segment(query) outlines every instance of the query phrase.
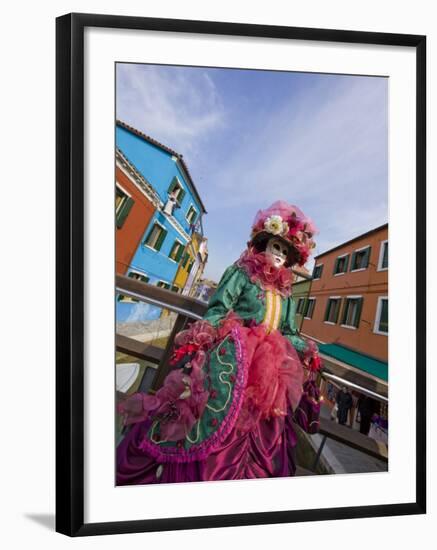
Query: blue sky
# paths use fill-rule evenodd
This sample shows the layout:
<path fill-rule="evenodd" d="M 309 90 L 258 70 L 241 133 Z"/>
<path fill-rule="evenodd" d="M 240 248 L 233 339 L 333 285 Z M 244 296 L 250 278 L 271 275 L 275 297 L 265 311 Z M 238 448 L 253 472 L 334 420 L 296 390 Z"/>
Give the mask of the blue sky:
<path fill-rule="evenodd" d="M 205 234 L 208 238 L 209 259 L 204 275 L 218 281 L 224 269 L 236 259 L 246 246 L 252 221 L 257 211 L 280 199 L 296 205 L 317 224 L 318 229 L 316 255 L 326 250 L 388 221 L 388 80 L 384 78 L 232 69 L 197 68 L 131 64 L 117 64 L 117 117 L 183 154 L 208 213 L 204 218 Z"/>

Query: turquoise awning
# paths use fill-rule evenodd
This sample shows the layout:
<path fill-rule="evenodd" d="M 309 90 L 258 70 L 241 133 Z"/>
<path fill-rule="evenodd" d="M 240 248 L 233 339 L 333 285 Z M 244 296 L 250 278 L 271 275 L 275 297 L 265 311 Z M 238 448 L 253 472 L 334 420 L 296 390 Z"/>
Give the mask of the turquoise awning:
<path fill-rule="evenodd" d="M 319 344 L 319 350 L 321 354 L 331 357 L 362 371 L 385 381 L 388 381 L 388 363 L 376 359 L 354 350 L 345 347 L 338 344 Z"/>

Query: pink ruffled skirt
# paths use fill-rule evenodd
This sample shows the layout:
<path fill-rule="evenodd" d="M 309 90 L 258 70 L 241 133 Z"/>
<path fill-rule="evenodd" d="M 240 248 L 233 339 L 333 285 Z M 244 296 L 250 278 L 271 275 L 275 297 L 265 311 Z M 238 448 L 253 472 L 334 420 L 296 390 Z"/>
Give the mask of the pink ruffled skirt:
<path fill-rule="evenodd" d="M 289 341 L 277 331 L 268 334 L 263 325 L 251 327 L 240 327 L 248 368 L 247 382 L 238 416 L 230 432 L 213 448 L 206 458 L 189 462 L 171 462 L 161 463 L 155 458 L 147 454 L 142 443 L 147 436 L 152 420 L 148 418 L 132 426 L 117 449 L 117 485 L 241 479 L 290 476 L 295 474 L 294 448 L 296 444 L 296 436 L 291 419 L 302 395 L 303 369 L 296 351 Z"/>

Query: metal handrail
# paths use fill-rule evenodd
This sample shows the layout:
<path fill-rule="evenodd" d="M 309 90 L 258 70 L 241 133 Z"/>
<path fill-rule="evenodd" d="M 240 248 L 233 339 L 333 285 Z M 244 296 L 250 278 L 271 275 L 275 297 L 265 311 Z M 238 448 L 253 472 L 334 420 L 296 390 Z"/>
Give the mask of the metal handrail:
<path fill-rule="evenodd" d="M 388 398 L 361 386 L 350 381 L 333 374 L 326 372 L 322 372 L 321 375 L 324 378 L 330 379 L 337 382 L 342 385 L 347 386 L 354 389 L 359 391 L 380 401 L 387 402 L 388 404 Z"/>
<path fill-rule="evenodd" d="M 131 291 L 121 287 L 117 286 L 115 291 L 126 296 L 132 297 L 137 299 L 143 302 L 151 304 L 185 316 L 194 319 L 199 320 L 204 317 L 195 313 L 190 310 L 179 307 L 160 300 Z"/>

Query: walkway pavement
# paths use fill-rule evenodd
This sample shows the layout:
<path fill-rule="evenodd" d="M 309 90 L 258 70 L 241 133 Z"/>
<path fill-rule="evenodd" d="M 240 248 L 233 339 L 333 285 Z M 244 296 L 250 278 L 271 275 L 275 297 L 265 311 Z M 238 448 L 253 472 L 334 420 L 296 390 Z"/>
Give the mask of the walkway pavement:
<path fill-rule="evenodd" d="M 389 467 L 387 463 L 359 451 L 348 446 L 328 438 L 326 441 L 322 454 L 325 460 L 335 474 L 344 473 L 357 473 L 380 472 L 387 471 Z M 316 449 L 318 448 L 322 440 L 322 436 L 318 434 L 311 436 Z M 322 405 L 321 415 L 325 418 L 330 418 L 330 410 L 326 405 Z"/>

